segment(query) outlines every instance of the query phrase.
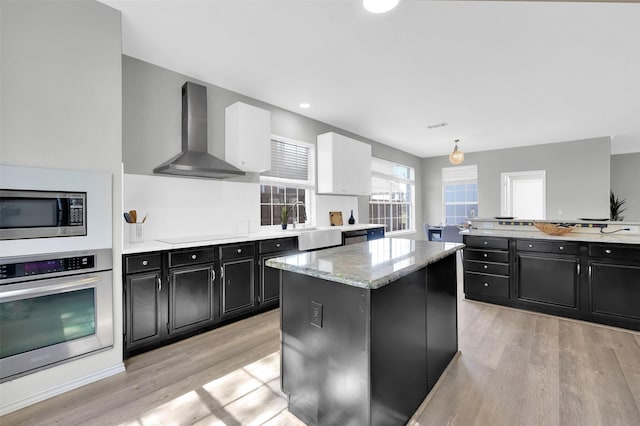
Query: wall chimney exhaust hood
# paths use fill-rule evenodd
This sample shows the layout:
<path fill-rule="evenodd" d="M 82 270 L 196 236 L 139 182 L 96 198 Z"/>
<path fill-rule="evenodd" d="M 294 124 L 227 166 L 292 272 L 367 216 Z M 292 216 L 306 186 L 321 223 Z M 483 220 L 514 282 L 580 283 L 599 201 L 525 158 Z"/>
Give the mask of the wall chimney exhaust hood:
<path fill-rule="evenodd" d="M 221 179 L 246 175 L 243 171 L 224 161 L 209 154 L 207 148 L 207 87 L 191 82 L 186 82 L 182 88 L 182 152 L 154 169 L 154 173 Z"/>

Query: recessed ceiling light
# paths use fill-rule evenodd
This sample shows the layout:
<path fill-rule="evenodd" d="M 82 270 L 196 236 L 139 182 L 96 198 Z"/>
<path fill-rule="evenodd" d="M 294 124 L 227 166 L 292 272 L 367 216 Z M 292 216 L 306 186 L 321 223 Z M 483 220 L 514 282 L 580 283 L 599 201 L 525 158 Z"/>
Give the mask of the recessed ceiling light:
<path fill-rule="evenodd" d="M 366 10 L 372 13 L 384 13 L 389 11 L 392 9 L 398 4 L 399 0 L 363 0 L 363 5 Z"/>
<path fill-rule="evenodd" d="M 311 105 L 308 103 L 301 103 L 300 102 L 299 107 L 303 109 L 307 109 L 310 108 Z"/>
<path fill-rule="evenodd" d="M 441 127 L 444 127 L 448 125 L 448 123 L 446 122 L 441 122 L 443 123 L 439 123 L 430 125 L 427 126 L 428 129 L 433 129 Z"/>

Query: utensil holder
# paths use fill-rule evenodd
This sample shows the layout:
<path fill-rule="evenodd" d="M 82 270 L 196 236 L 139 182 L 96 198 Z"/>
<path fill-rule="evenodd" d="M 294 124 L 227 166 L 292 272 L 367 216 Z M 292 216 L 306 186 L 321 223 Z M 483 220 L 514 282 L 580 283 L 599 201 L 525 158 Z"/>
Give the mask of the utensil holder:
<path fill-rule="evenodd" d="M 129 243 L 142 243 L 144 240 L 144 223 L 133 223 L 129 225 Z"/>

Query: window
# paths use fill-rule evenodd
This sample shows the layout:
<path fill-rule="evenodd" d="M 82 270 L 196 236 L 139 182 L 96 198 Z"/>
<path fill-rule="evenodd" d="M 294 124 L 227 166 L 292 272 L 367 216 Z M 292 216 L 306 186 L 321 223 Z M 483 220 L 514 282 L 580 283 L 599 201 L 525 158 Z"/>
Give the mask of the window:
<path fill-rule="evenodd" d="M 444 224 L 449 225 L 455 225 L 465 222 L 467 218 L 478 217 L 478 200 L 477 167 L 475 164 L 470 166 L 447 167 L 442 169 L 443 197 L 443 212 Z"/>
<path fill-rule="evenodd" d="M 370 223 L 385 225 L 385 232 L 390 233 L 400 231 L 414 230 L 415 192 L 415 176 L 413 168 L 372 157 L 372 191 L 369 203 L 369 219 Z"/>
<path fill-rule="evenodd" d="M 271 170 L 261 173 L 260 180 L 260 208 L 261 226 L 279 225 L 281 221 L 281 210 L 284 205 L 295 206 L 288 217 L 288 223 L 305 223 L 310 221 L 308 213 L 311 209 L 315 189 L 314 174 L 314 149 L 313 145 L 276 136 L 272 136 L 271 147 Z"/>
<path fill-rule="evenodd" d="M 545 219 L 546 215 L 546 199 L 545 190 L 546 172 L 542 170 L 540 171 L 531 171 L 507 173 L 501 173 L 502 186 L 501 197 L 501 213 L 505 216 L 511 216 L 526 219 Z"/>

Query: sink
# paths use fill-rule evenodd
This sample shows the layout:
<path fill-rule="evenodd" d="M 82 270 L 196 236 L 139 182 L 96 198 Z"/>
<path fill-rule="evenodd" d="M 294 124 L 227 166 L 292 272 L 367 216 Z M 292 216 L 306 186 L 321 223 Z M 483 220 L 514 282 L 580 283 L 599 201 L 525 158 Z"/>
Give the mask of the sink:
<path fill-rule="evenodd" d="M 296 228 L 292 228 L 286 227 L 288 228 L 284 231 L 295 232 L 304 232 L 317 230 L 317 228 L 315 227 L 308 227 Z"/>
<path fill-rule="evenodd" d="M 341 245 L 342 241 L 342 232 L 338 229 L 317 229 L 303 228 L 299 230 L 307 229 L 310 232 L 301 232 L 298 236 L 298 246 L 299 250 L 310 250 Z"/>

